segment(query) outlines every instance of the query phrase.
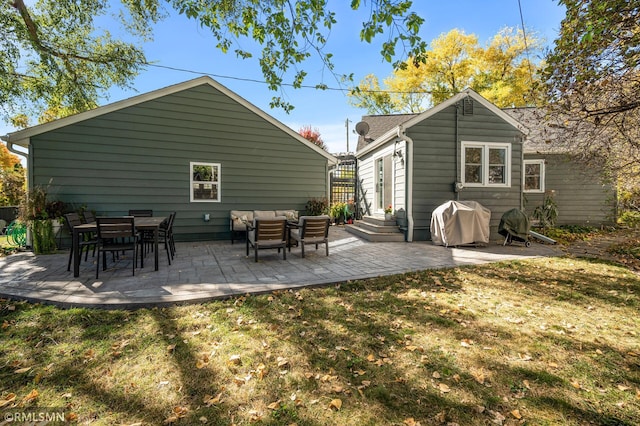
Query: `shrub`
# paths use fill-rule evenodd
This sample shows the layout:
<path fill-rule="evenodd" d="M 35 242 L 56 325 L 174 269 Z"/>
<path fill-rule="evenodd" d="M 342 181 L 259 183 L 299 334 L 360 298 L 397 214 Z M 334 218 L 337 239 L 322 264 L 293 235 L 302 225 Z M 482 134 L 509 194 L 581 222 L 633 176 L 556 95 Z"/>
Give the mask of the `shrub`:
<path fill-rule="evenodd" d="M 317 216 L 325 214 L 328 212 L 328 202 L 326 198 L 313 198 L 307 201 L 306 208 L 307 214 L 313 216 Z"/>

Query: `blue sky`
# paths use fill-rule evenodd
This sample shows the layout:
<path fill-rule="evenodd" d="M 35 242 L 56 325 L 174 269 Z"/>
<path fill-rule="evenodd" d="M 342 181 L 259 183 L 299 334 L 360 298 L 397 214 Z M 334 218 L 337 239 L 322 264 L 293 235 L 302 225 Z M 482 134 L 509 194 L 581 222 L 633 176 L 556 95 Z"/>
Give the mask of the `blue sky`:
<path fill-rule="evenodd" d="M 135 91 L 113 89 L 103 105 L 207 74 L 219 82 L 295 130 L 306 124 L 318 129 L 323 139 L 333 153 L 346 151 L 347 128 L 344 121 L 349 120 L 350 150 L 355 148 L 356 136 L 352 130 L 366 111 L 349 106 L 346 91 L 284 88 L 281 95 L 296 108 L 288 114 L 279 109 L 270 109 L 269 103 L 274 93 L 269 91 L 264 83 L 241 80 L 246 79 L 259 81 L 263 80 L 257 59 L 244 60 L 236 58 L 233 53 L 223 54 L 216 49 L 213 37 L 195 22 L 173 12 L 170 17 L 157 25 L 153 42 L 144 45 L 147 60 L 161 66 L 195 71 L 193 73 L 151 66 L 139 75 L 134 82 Z M 521 27 L 518 0 L 415 0 L 413 9 L 426 20 L 420 36 L 428 42 L 454 28 L 476 34 L 483 45 L 504 26 Z M 382 80 L 392 72 L 391 64 L 384 62 L 379 55 L 379 46 L 385 39 L 379 36 L 371 45 L 360 41 L 358 33 L 364 15 L 350 11 L 347 0 L 332 0 L 332 6 L 338 9 L 338 22 L 332 31 L 326 51 L 333 52 L 337 75 L 354 73 L 355 84 L 366 75 L 372 73 Z M 522 12 L 527 31 L 533 31 L 551 47 L 564 16 L 564 8 L 554 0 L 521 0 Z M 309 73 L 305 83 L 312 86 L 321 83 L 333 88 L 339 87 L 333 76 L 315 59 L 300 66 Z M 3 123 L 0 126 L 0 135 L 14 130 Z M 117 29 L 107 28 L 116 34 Z M 244 48 L 251 47 L 246 42 Z M 254 49 L 256 55 L 260 52 Z"/>

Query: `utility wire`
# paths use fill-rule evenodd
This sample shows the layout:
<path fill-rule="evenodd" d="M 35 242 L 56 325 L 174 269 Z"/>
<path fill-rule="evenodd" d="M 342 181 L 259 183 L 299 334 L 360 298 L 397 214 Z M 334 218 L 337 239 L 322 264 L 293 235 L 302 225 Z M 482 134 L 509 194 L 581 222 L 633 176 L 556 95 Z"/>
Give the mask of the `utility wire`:
<path fill-rule="evenodd" d="M 199 71 L 176 67 L 145 62 L 142 65 L 175 71 L 208 76 L 222 79 L 226 79 L 256 83 L 261 84 L 268 84 L 266 81 L 257 79 L 248 78 L 216 74 L 204 71 Z M 282 86 L 330 91 L 351 92 L 353 89 L 330 87 L 323 84 L 313 85 L 307 85 L 303 84 L 298 87 L 291 83 L 283 83 L 279 84 Z M 395 91 L 383 90 L 359 89 L 360 92 L 369 93 L 407 94 L 430 94 L 432 91 Z"/>
<path fill-rule="evenodd" d="M 529 54 L 529 50 L 526 31 L 522 9 L 521 0 L 518 0 L 519 13 L 520 17 L 521 25 L 523 33 L 523 39 L 525 47 L 525 52 L 527 59 L 528 66 L 530 79 L 530 83 L 532 86 L 534 81 L 533 78 L 533 73 L 531 65 L 531 60 Z"/>

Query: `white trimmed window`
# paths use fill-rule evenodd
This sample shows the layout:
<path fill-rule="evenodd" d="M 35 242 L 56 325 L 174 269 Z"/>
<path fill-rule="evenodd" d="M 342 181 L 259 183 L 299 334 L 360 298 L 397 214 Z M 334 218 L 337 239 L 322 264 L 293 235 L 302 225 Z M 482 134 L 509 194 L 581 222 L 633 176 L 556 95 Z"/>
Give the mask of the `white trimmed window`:
<path fill-rule="evenodd" d="M 190 162 L 190 202 L 220 202 L 221 196 L 220 179 L 221 171 L 221 167 L 219 163 L 210 163 Z"/>
<path fill-rule="evenodd" d="M 545 162 L 541 159 L 534 160 L 524 160 L 524 177 L 523 181 L 524 189 L 523 187 L 524 192 L 537 193 L 542 193 L 546 190 L 544 185 L 545 177 Z"/>
<path fill-rule="evenodd" d="M 485 186 L 508 187 L 511 185 L 510 177 L 511 161 L 511 145 L 507 143 L 462 142 L 462 181 L 465 186 L 472 187 Z"/>

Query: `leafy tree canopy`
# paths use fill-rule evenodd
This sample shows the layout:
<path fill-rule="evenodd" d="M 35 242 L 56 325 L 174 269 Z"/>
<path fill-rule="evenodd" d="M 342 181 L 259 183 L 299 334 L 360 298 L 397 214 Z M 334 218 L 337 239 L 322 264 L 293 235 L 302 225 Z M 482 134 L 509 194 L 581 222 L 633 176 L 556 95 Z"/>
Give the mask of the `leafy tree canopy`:
<path fill-rule="evenodd" d="M 327 147 L 321 136 L 318 128 L 313 128 L 309 125 L 306 125 L 299 129 L 298 133 L 303 137 L 314 144 L 326 151 Z"/>
<path fill-rule="evenodd" d="M 25 183 L 25 171 L 20 162 L 20 158 L 16 155 L 11 153 L 4 144 L 0 143 L 0 206 L 13 205 L 18 205 L 24 193 Z"/>
<path fill-rule="evenodd" d="M 546 118 L 553 125 L 562 129 L 560 142 L 585 163 L 604 167 L 609 172 L 628 184 L 638 186 L 640 178 L 640 0 L 561 0 L 567 11 L 553 50 L 548 56 L 544 76 L 547 101 Z"/>
<path fill-rule="evenodd" d="M 329 0 L 223 0 L 217 1 L 179 0 L 40 0 L 28 4 L 21 0 L 8 0 L 0 4 L 0 100 L 4 118 L 14 118 L 14 125 L 25 126 L 27 116 L 38 116 L 42 122 L 95 107 L 111 86 L 127 87 L 148 62 L 139 44 L 152 38 L 153 24 L 166 17 L 168 8 L 197 21 L 211 32 L 218 48 L 224 52 L 233 52 L 241 58 L 250 58 L 257 54 L 261 69 L 270 90 L 278 90 L 287 76 L 293 74 L 291 85 L 299 88 L 307 76 L 307 72 L 297 67 L 314 54 L 319 56 L 327 68 L 333 72 L 332 54 L 324 50 L 332 27 L 338 22 Z M 368 9 L 368 18 L 361 26 L 360 40 L 370 43 L 379 35 L 385 36 L 380 53 L 390 63 L 398 56 L 396 50 L 400 46 L 404 55 L 420 58 L 426 47 L 418 35 L 423 19 L 411 11 L 412 0 L 351 0 L 351 10 Z M 109 22 L 113 29 L 117 23 L 127 37 L 115 38 L 109 31 L 98 26 L 98 22 Z M 242 39 L 254 40 L 263 48 L 259 53 L 241 49 Z M 275 96 L 270 106 L 291 110 L 293 106 Z M 401 66 L 403 62 L 399 61 L 394 65 Z"/>
<path fill-rule="evenodd" d="M 523 31 L 505 27 L 484 47 L 480 46 L 477 36 L 455 29 L 434 39 L 424 61 L 409 59 L 405 67 L 394 70 L 391 76 L 384 80 L 386 88 L 381 90 L 376 76 L 368 75 L 351 93 L 351 103 L 355 106 L 366 109 L 373 114 L 379 113 L 386 114 L 394 112 L 413 113 L 420 112 L 431 106 L 442 102 L 469 87 L 473 89 L 498 106 L 503 107 L 531 105 L 535 102 L 532 89 L 535 85 L 538 66 L 529 59 L 540 47 L 540 41 L 530 35 L 525 38 Z"/>

